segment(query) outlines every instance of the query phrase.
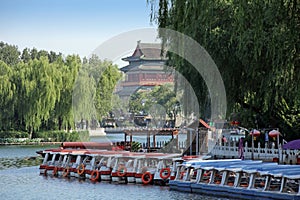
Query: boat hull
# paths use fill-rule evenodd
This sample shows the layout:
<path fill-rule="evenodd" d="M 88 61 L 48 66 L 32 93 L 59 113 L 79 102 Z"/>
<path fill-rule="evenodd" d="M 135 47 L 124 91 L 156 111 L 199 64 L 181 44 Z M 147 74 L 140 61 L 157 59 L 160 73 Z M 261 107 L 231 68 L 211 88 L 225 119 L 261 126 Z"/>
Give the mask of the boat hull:
<path fill-rule="evenodd" d="M 240 187 L 222 186 L 214 184 L 206 184 L 198 183 L 200 184 L 193 183 L 189 186 L 191 187 L 191 192 L 196 193 L 209 195 L 213 194 L 219 196 L 230 198 L 249 199 L 249 200 L 254 199 L 258 199 L 262 200 L 273 199 L 283 200 L 284 199 L 288 200 L 293 199 L 300 199 L 300 195 L 292 195 L 285 193 L 281 193 L 273 191 L 263 191 L 260 189 L 249 189 Z"/>
<path fill-rule="evenodd" d="M 187 181 L 171 180 L 169 182 L 169 186 L 171 190 L 175 190 L 183 192 L 192 192 L 191 186 L 191 182 Z"/>

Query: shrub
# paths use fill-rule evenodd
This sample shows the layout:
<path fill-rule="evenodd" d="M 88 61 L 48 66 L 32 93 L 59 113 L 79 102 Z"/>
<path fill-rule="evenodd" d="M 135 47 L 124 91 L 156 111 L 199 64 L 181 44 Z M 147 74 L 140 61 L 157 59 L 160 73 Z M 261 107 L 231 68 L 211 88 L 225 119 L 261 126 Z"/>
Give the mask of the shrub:
<path fill-rule="evenodd" d="M 20 131 L 16 131 L 12 130 L 13 131 L 1 131 L 0 134 L 0 138 L 29 138 L 29 133 Z"/>
<path fill-rule="evenodd" d="M 67 142 L 84 141 L 89 141 L 89 135 L 88 131 L 75 131 L 71 132 L 59 131 L 42 131 L 44 132 L 40 132 L 36 133 L 36 138 L 41 138 L 42 140 L 42 142 Z"/>

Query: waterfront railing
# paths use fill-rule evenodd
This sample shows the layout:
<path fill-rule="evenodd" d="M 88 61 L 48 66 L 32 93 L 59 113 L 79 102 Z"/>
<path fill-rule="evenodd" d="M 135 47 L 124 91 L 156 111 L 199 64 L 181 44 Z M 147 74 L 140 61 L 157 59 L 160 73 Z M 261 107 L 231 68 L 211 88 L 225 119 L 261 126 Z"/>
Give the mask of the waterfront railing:
<path fill-rule="evenodd" d="M 249 147 L 247 141 L 242 149 L 234 142 L 229 142 L 225 144 L 224 145 L 220 144 L 216 144 L 213 148 L 210 154 L 214 157 L 217 158 L 240 158 L 241 156 L 241 151 L 243 151 L 242 155 L 244 159 L 250 159 L 268 161 L 278 162 L 284 164 L 300 164 L 300 160 L 298 157 L 299 152 L 298 150 L 282 149 L 280 144 L 279 143 L 279 148 L 275 148 L 275 144 L 273 142 L 269 148 L 267 144 L 266 146 L 262 148 L 260 143 L 258 143 L 258 147 L 256 148 Z M 253 153 L 252 155 L 252 151 L 253 149 Z"/>

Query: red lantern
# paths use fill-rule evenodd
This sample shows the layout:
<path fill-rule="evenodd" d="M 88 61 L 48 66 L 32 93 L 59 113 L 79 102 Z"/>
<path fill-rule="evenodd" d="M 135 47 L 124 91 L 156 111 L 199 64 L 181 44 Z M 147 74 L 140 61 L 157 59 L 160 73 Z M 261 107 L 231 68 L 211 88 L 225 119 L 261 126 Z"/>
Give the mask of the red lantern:
<path fill-rule="evenodd" d="M 250 134 L 251 135 L 253 135 L 255 137 L 260 135 L 260 131 L 259 131 L 255 129 L 251 131 Z"/>
<path fill-rule="evenodd" d="M 280 133 L 280 132 L 276 130 L 273 130 L 269 132 L 269 136 L 272 137 L 276 137 L 281 134 Z"/>

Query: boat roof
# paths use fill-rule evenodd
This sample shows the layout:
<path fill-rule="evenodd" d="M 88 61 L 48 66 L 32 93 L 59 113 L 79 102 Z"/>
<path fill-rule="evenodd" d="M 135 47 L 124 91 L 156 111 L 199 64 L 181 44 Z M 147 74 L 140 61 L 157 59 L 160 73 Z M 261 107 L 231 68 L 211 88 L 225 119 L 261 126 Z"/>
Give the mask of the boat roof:
<path fill-rule="evenodd" d="M 181 164 L 187 167 L 192 167 L 196 169 L 213 170 L 224 171 L 239 172 L 254 173 L 258 173 L 262 176 L 268 176 L 279 177 L 284 177 L 290 179 L 300 179 L 300 165 L 280 165 L 276 163 L 271 163 L 263 162 L 260 160 L 255 161 L 251 160 L 225 159 L 227 160 L 208 160 L 188 161 Z"/>
<path fill-rule="evenodd" d="M 164 160 L 162 159 L 168 159 L 172 160 L 178 158 L 182 157 L 181 156 L 181 154 L 166 154 L 168 155 L 158 157 L 158 159 Z"/>
<path fill-rule="evenodd" d="M 192 166 L 192 167 L 196 168 L 200 168 L 202 166 L 213 166 L 224 163 L 227 163 L 227 165 L 232 162 L 239 162 L 242 160 L 240 159 L 230 159 L 214 160 L 204 160 L 200 158 L 198 159 L 194 159 L 183 162 L 181 165 L 188 167 Z"/>

